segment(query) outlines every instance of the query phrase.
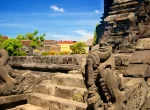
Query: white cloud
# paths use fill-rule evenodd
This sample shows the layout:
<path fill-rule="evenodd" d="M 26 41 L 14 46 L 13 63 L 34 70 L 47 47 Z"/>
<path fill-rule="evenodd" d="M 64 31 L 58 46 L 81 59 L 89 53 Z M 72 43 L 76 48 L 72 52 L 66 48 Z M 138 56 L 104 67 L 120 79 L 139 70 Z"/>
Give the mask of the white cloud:
<path fill-rule="evenodd" d="M 60 40 L 65 40 L 78 41 L 82 41 L 86 42 L 89 38 L 93 38 L 93 32 L 88 32 L 84 30 L 75 30 L 77 31 L 72 31 L 74 32 L 70 35 L 66 35 L 55 33 L 46 33 L 45 39 Z M 78 35 L 75 35 L 76 34 Z"/>
<path fill-rule="evenodd" d="M 80 35 L 81 40 L 80 38 L 81 41 L 85 41 L 89 39 L 89 38 L 93 38 L 94 35 L 93 32 L 88 32 L 84 30 L 77 30 L 73 32 L 77 33 L 79 35 Z"/>
<path fill-rule="evenodd" d="M 64 12 L 64 9 L 63 8 L 59 8 L 59 7 L 52 5 L 54 6 L 50 6 L 51 9 L 55 11 Z"/>
<path fill-rule="evenodd" d="M 95 10 L 95 13 L 100 13 L 100 11 L 99 10 Z"/>
<path fill-rule="evenodd" d="M 64 35 L 66 34 L 62 35 L 64 34 L 54 33 L 48 33 L 50 32 L 46 33 L 45 39 L 58 40 L 59 41 L 60 40 L 64 40 L 77 41 L 79 39 L 77 37 L 79 36 L 71 35 Z"/>

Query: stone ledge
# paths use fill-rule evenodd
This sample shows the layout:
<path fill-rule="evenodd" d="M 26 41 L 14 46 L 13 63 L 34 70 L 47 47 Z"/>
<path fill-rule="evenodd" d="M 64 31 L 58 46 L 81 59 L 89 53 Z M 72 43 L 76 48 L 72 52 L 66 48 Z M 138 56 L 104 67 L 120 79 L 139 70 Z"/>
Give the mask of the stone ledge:
<path fill-rule="evenodd" d="M 32 94 L 28 94 L 28 103 L 38 106 L 45 108 L 50 108 L 52 110 L 86 110 L 87 106 L 87 104 L 85 103 L 78 102 L 66 99 L 56 97 L 52 96 L 50 96 L 38 93 L 30 93 Z"/>
<path fill-rule="evenodd" d="M 54 55 L 52 56 L 15 56 L 9 57 L 9 61 L 8 63 L 10 64 L 15 62 L 26 63 L 36 63 L 40 64 L 38 63 L 53 64 L 68 64 L 81 65 L 82 61 L 81 63 L 82 58 L 84 58 L 88 55 L 82 55 L 84 56 L 78 55 L 60 55 L 62 56 L 58 55 Z"/>
<path fill-rule="evenodd" d="M 39 84 L 32 88 L 32 92 L 35 93 L 40 93 L 52 96 L 63 98 L 73 100 L 78 102 L 82 102 L 84 103 L 87 101 L 83 99 L 85 99 L 85 94 L 87 91 L 88 90 L 84 88 L 72 87 L 68 86 L 64 86 L 53 84 L 50 83 L 52 82 L 45 80 L 43 81 Z"/>
<path fill-rule="evenodd" d="M 144 50 L 142 51 L 135 51 L 132 56 L 130 62 L 130 64 L 150 64 L 150 50 Z"/>
<path fill-rule="evenodd" d="M 150 77 L 150 68 L 148 64 L 129 64 L 129 66 L 127 67 L 124 75 L 127 76 L 129 76 L 141 78 L 145 78 Z"/>
<path fill-rule="evenodd" d="M 24 100 L 27 100 L 27 98 L 26 94 L 21 94 L 19 95 L 4 96 L 1 96 L 0 99 L 0 105 L 4 104 L 11 103 Z"/>
<path fill-rule="evenodd" d="M 42 70 L 46 71 L 50 70 L 54 71 L 52 70 L 61 70 L 59 71 L 64 70 L 68 71 L 73 70 L 80 70 L 81 68 L 81 66 L 80 65 L 66 64 L 44 64 L 40 63 L 42 64 L 38 63 L 21 63 L 13 62 L 15 63 L 11 63 L 10 66 L 12 66 L 14 68 L 24 69 L 35 70 Z"/>
<path fill-rule="evenodd" d="M 25 104 L 23 105 L 22 105 L 15 107 L 15 110 L 49 110 L 38 106 L 37 106 L 29 104 Z"/>

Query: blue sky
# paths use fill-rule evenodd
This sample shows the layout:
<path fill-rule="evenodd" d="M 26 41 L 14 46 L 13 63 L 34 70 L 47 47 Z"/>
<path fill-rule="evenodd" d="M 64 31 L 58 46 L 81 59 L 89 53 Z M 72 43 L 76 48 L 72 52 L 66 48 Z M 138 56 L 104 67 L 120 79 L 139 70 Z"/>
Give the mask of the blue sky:
<path fill-rule="evenodd" d="M 28 32 L 33 32 L 34 30 L 38 30 L 40 35 L 41 34 L 45 33 L 46 34 L 45 39 L 58 40 L 74 40 L 81 41 L 79 40 L 85 41 L 89 38 L 93 38 L 93 34 L 96 24 L 99 24 L 100 20 L 101 15 L 102 17 L 103 11 L 103 0 L 0 0 L 0 34 L 9 36 L 10 37 L 15 37 L 19 34 L 25 34 Z"/>

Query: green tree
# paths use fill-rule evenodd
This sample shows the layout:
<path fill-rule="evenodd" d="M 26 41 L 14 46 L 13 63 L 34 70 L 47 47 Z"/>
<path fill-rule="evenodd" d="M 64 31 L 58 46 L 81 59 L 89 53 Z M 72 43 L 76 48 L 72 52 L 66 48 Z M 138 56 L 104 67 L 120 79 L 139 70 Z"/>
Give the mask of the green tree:
<path fill-rule="evenodd" d="M 0 48 L 3 48 L 3 45 L 2 47 L 4 40 L 2 36 L 2 34 L 0 34 Z"/>
<path fill-rule="evenodd" d="M 16 39 L 21 40 L 25 40 L 27 38 L 21 34 L 18 34 L 16 38 Z"/>
<path fill-rule="evenodd" d="M 19 34 L 16 38 L 19 40 L 31 40 L 30 46 L 33 48 L 34 48 L 38 46 L 43 46 L 43 42 L 44 40 L 45 34 L 38 36 L 38 32 L 36 29 L 32 34 L 31 32 L 26 34 L 27 35 L 23 35 Z"/>
<path fill-rule="evenodd" d="M 98 38 L 96 30 L 98 25 L 99 24 L 96 24 L 96 28 L 95 28 L 93 41 L 93 45 L 96 45 L 97 38 Z"/>
<path fill-rule="evenodd" d="M 35 39 L 34 38 L 34 33 L 27 33 L 26 35 L 26 39 L 31 40 Z"/>
<path fill-rule="evenodd" d="M 30 44 L 31 47 L 34 48 L 38 46 L 37 42 L 35 41 L 31 41 Z"/>
<path fill-rule="evenodd" d="M 40 36 L 40 39 L 43 43 L 44 39 L 44 38 L 46 34 L 42 34 L 44 35 Z"/>
<path fill-rule="evenodd" d="M 72 47 L 70 47 L 72 51 L 73 54 L 82 54 L 86 53 L 86 48 L 85 50 L 86 45 L 85 42 L 77 42 L 74 44 L 70 46 Z"/>
<path fill-rule="evenodd" d="M 21 54 L 20 50 L 22 47 L 22 42 L 21 44 L 20 40 L 16 39 L 8 39 L 6 40 L 5 40 L 3 44 L 3 48 L 9 52 L 7 53 L 11 56 L 19 56 Z"/>
<path fill-rule="evenodd" d="M 32 40 L 30 44 L 31 47 L 34 48 L 38 46 L 43 46 L 43 42 L 44 40 L 45 34 L 44 34 L 40 36 L 38 36 L 38 31 L 36 30 L 32 33 L 28 33 L 25 35 L 25 39 L 30 40 Z"/>

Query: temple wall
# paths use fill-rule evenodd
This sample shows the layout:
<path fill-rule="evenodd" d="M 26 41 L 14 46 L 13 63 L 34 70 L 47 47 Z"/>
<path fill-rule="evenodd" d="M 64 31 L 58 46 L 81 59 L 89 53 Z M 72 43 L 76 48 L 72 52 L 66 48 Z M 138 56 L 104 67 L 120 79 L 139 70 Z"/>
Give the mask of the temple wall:
<path fill-rule="evenodd" d="M 68 70 L 81 69 L 81 66 L 85 64 L 86 59 L 87 55 L 64 55 L 60 56 L 55 55 L 57 56 L 20 56 L 10 57 L 8 62 L 12 67 L 18 69 L 16 68 L 30 69 L 28 70 L 36 69 L 40 69 L 41 71 L 48 70 L 55 70 L 59 69 L 64 70 Z M 130 58 L 132 54 L 128 54 L 130 53 L 126 54 L 114 54 L 115 58 L 116 68 L 116 70 L 118 70 L 122 73 L 128 65 L 129 63 Z"/>
<path fill-rule="evenodd" d="M 119 53 L 123 53 L 134 52 L 135 50 L 135 46 L 139 38 L 144 37 L 145 37 L 144 35 L 140 35 L 141 27 L 146 24 L 143 23 L 146 21 L 148 21 L 148 16 L 150 15 L 149 10 L 150 10 L 149 5 L 150 7 L 150 1 L 148 0 L 114 0 L 109 2 L 108 0 L 104 0 L 104 15 L 102 18 L 101 24 L 103 24 L 102 26 L 104 27 L 103 34 L 99 34 L 101 35 L 97 37 L 106 40 L 108 43 L 112 45 L 114 52 Z"/>

